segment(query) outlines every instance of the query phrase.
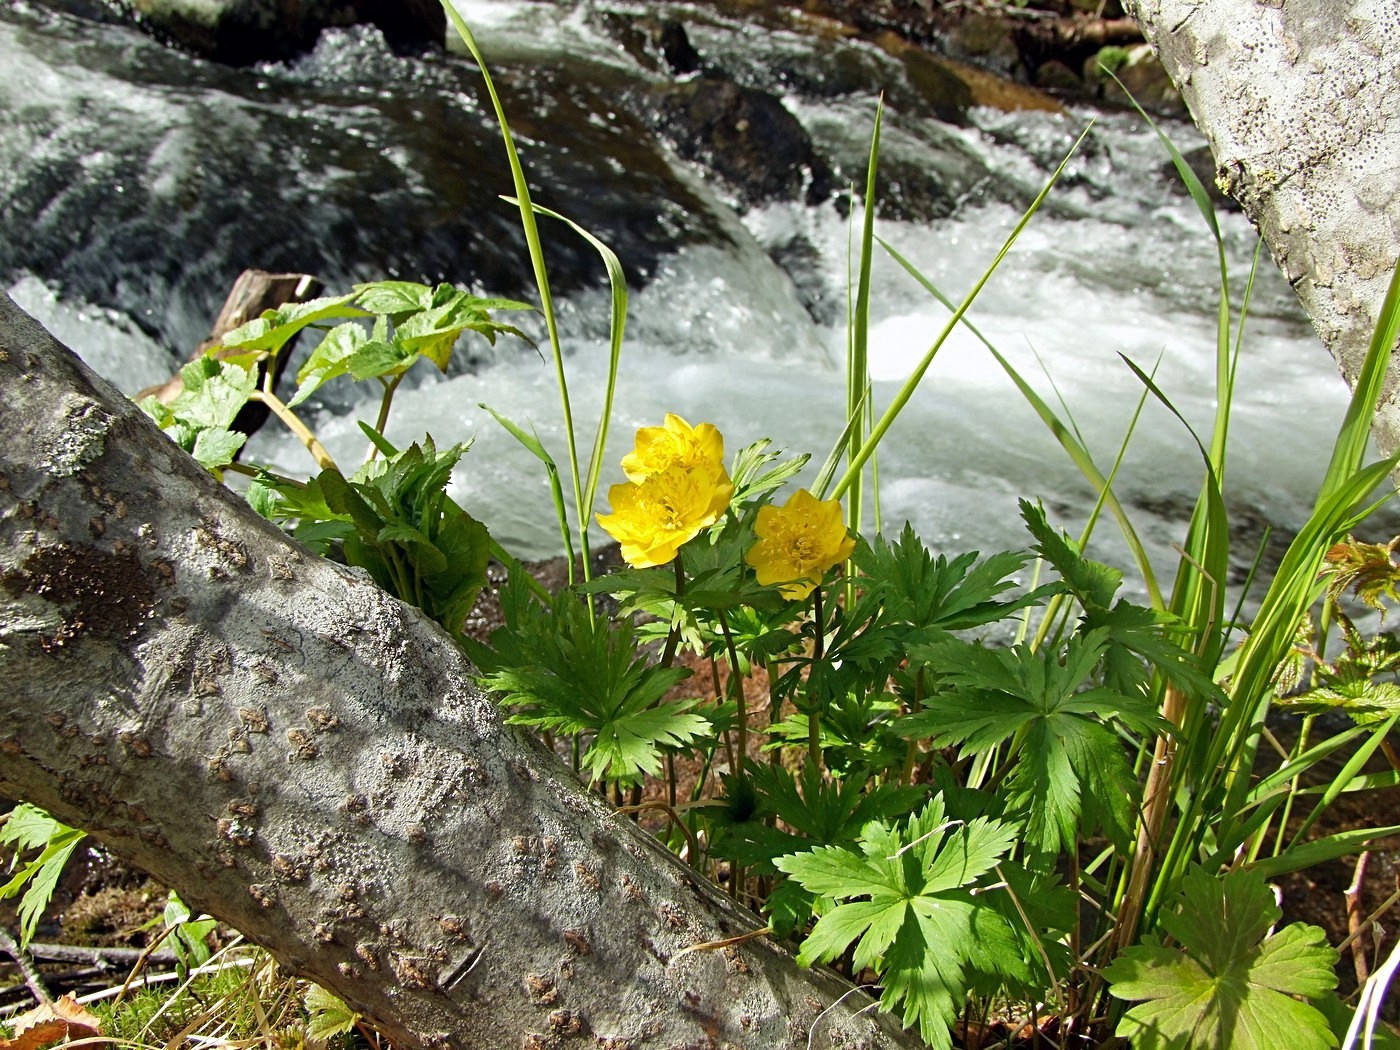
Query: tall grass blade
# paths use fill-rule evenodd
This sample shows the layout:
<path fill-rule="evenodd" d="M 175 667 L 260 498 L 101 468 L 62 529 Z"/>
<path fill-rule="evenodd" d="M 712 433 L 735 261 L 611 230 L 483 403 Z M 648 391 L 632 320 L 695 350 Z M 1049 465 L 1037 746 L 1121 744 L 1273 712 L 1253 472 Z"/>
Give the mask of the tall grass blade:
<path fill-rule="evenodd" d="M 500 127 L 514 188 L 514 194 L 540 298 L 541 309 L 546 325 L 561 403 L 561 408 L 576 506 L 584 506 L 576 438 L 563 355 L 545 260 L 529 188 L 504 108 L 475 37 L 450 0 L 441 0 L 446 15 L 478 67 Z M 568 565 L 568 578 L 571 585 L 574 579 L 575 563 L 571 555 Z M 564 532 L 569 531 L 566 517 L 560 524 Z"/>
<path fill-rule="evenodd" d="M 580 543 L 585 557 L 584 577 L 589 578 L 588 555 L 588 533 L 604 458 L 608 431 L 612 415 L 621 350 L 625 330 L 628 302 L 628 294 L 624 272 L 620 260 L 610 247 L 590 232 L 568 217 L 535 203 L 534 211 L 566 224 L 597 251 L 602 259 L 609 279 L 611 303 L 608 370 L 598 426 L 591 451 L 583 492 L 584 501 L 579 508 Z"/>
<path fill-rule="evenodd" d="M 914 394 L 935 357 L 977 297 L 1009 253 L 1060 177 L 1089 132 L 1092 123 L 1079 137 L 1015 226 L 991 263 L 964 298 L 895 396 L 854 456 L 849 458 L 847 468 L 832 490 L 832 495 L 838 499 L 856 482 L 864 465 Z"/>
<path fill-rule="evenodd" d="M 989 351 L 1092 487 L 1114 516 L 1143 577 L 1154 608 L 1164 608 L 1164 602 L 1145 548 L 1126 511 L 1112 490 L 1112 479 L 1102 473 L 1075 429 L 1063 421 L 1008 360 L 977 327 L 964 317 L 961 324 Z M 881 246 L 906 272 L 939 302 L 950 310 L 956 310 L 955 304 L 916 267 L 887 242 L 880 240 Z"/>
<path fill-rule="evenodd" d="M 571 565 L 575 559 L 575 553 L 568 524 L 567 507 L 557 464 L 536 433 L 527 431 L 484 403 L 480 403 L 479 407 L 486 411 L 524 447 L 539 459 L 545 466 L 566 556 Z"/>
<path fill-rule="evenodd" d="M 1334 452 L 1319 495 L 1319 502 L 1326 498 L 1335 486 L 1363 460 L 1368 441 L 1371 426 L 1387 375 L 1390 359 L 1400 334 L 1400 265 L 1393 272 L 1361 370 L 1358 375 Z"/>
<path fill-rule="evenodd" d="M 868 357 L 869 316 L 879 147 L 883 113 L 883 97 L 877 105 L 869 153 L 863 205 L 859 260 L 856 276 L 856 291 L 848 331 L 846 412 L 849 420 L 856 420 L 856 425 L 849 428 L 845 439 L 847 463 L 851 462 L 859 453 L 868 432 L 867 422 L 873 414 L 869 402 L 870 377 Z M 858 471 L 848 488 L 847 521 L 852 530 L 859 531 L 863 524 L 863 481 Z"/>

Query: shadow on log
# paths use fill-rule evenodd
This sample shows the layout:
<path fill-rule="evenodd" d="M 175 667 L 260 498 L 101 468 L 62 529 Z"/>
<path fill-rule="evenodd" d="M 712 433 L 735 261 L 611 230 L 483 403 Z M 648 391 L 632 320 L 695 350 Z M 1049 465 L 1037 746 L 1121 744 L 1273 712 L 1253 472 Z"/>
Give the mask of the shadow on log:
<path fill-rule="evenodd" d="M 89 831 L 110 849 L 264 946 L 290 969 L 327 986 L 405 1047 L 916 1047 L 922 1045 L 834 975 L 798 970 L 788 953 L 760 938 L 718 952 L 681 949 L 751 931 L 758 922 L 582 787 L 552 754 L 509 729 L 471 681 L 471 668 L 442 630 L 375 587 L 365 574 L 313 557 L 219 485 L 129 403 L 0 294 L 0 379 L 9 401 L 0 430 L 0 794 L 26 799 Z"/>

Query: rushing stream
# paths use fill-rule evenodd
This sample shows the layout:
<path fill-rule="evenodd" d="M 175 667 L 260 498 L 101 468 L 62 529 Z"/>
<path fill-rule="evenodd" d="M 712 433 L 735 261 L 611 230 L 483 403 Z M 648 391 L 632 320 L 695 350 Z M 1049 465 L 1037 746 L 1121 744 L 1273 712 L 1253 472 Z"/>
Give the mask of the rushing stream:
<path fill-rule="evenodd" d="M 614 245 L 634 285 L 610 465 L 628 448 L 632 428 L 672 412 L 718 424 L 732 449 L 763 436 L 823 459 L 841 428 L 849 220 L 833 200 L 751 202 L 675 154 L 647 120 L 647 92 L 677 77 L 619 35 L 645 11 L 675 12 L 708 65 L 781 97 L 842 185 L 861 179 L 880 87 L 887 91 L 880 235 L 954 298 L 970 288 L 1046 178 L 1092 118 L 1094 126 L 1062 182 L 978 300 L 970 319 L 1052 399 L 1062 396 L 1106 470 L 1143 389 L 1119 354 L 1147 368 L 1202 434 L 1212 421 L 1218 276 L 1214 245 L 1199 213 L 1166 173 L 1167 154 L 1136 115 L 970 111 L 964 125 L 933 120 L 899 63 L 872 45 L 761 28 L 676 5 L 458 0 L 502 84 L 538 200 L 573 217 Z M 489 294 L 529 294 L 528 270 L 510 208 L 496 199 L 510 184 L 475 67 L 455 56 L 395 57 L 374 30 L 332 30 L 300 61 L 235 70 L 196 60 L 131 31 L 22 0 L 0 7 L 0 286 L 127 392 L 163 380 L 203 336 L 232 280 L 244 266 L 316 272 L 333 292 L 381 276 L 465 282 Z M 962 331 L 950 340 L 892 434 L 880 463 L 885 526 L 911 519 L 930 544 L 954 549 L 1022 546 L 1016 497 L 1042 498 L 1062 526 L 1078 528 L 1092 494 L 985 349 Z M 1345 403 L 1345 387 L 1267 257 L 1254 290 L 1231 433 L 1230 504 L 1243 521 L 1295 528 L 1306 513 Z M 389 437 L 405 444 L 428 429 L 440 443 L 476 437 L 457 482 L 457 495 L 509 547 L 524 555 L 550 554 L 558 541 L 539 464 L 477 407 L 479 401 L 536 430 L 562 461 L 564 450 L 551 367 L 521 343 L 461 345 L 459 364 L 400 393 Z M 1149 404 L 1128 453 L 1119 488 L 1164 566 L 1200 480 L 1200 457 L 1180 421 Z M 593 249 L 557 228 L 551 239 L 580 438 L 591 436 L 606 362 L 607 299 Z M 883 252 L 876 253 L 870 346 L 881 409 L 941 328 L 947 315 Z M 363 443 L 353 421 L 373 418 L 373 404 L 334 384 L 312 407 L 316 426 L 340 462 L 355 462 Z M 1235 293 L 1244 291 L 1253 233 L 1238 214 L 1222 217 Z M 293 440 L 270 431 L 256 439 L 254 455 L 303 474 L 313 466 Z M 1189 125 L 1166 125 L 1182 149 L 1200 145 Z M 1105 530 L 1105 558 L 1123 559 Z"/>

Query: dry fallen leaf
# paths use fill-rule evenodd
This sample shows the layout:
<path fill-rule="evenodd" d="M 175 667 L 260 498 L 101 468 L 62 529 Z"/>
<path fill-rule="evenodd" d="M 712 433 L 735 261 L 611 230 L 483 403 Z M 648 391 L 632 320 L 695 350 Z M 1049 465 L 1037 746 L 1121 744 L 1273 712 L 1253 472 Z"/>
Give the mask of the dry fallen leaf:
<path fill-rule="evenodd" d="M 14 1020 L 14 1039 L 0 1039 L 0 1050 L 39 1050 L 61 1041 L 96 1037 L 101 1035 L 99 1019 L 76 1002 L 72 995 L 65 995 L 54 1003 L 41 1005 Z"/>

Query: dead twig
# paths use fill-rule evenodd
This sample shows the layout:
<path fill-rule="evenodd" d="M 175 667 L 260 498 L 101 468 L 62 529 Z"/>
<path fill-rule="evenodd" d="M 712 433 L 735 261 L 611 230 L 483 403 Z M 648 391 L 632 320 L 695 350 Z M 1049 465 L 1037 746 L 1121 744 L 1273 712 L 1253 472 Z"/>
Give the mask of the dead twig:
<path fill-rule="evenodd" d="M 14 960 L 24 978 L 27 987 L 41 1005 L 50 1004 L 54 1001 L 39 972 L 30 953 L 15 940 L 6 929 L 0 926 L 0 948 Z"/>
<path fill-rule="evenodd" d="M 1348 938 L 1350 942 L 1352 959 L 1358 986 L 1363 985 L 1370 975 L 1369 961 L 1360 939 L 1357 935 L 1365 919 L 1362 898 L 1366 870 L 1370 856 L 1370 852 L 1362 852 L 1356 861 L 1352 881 L 1344 893 L 1347 914 Z"/>

